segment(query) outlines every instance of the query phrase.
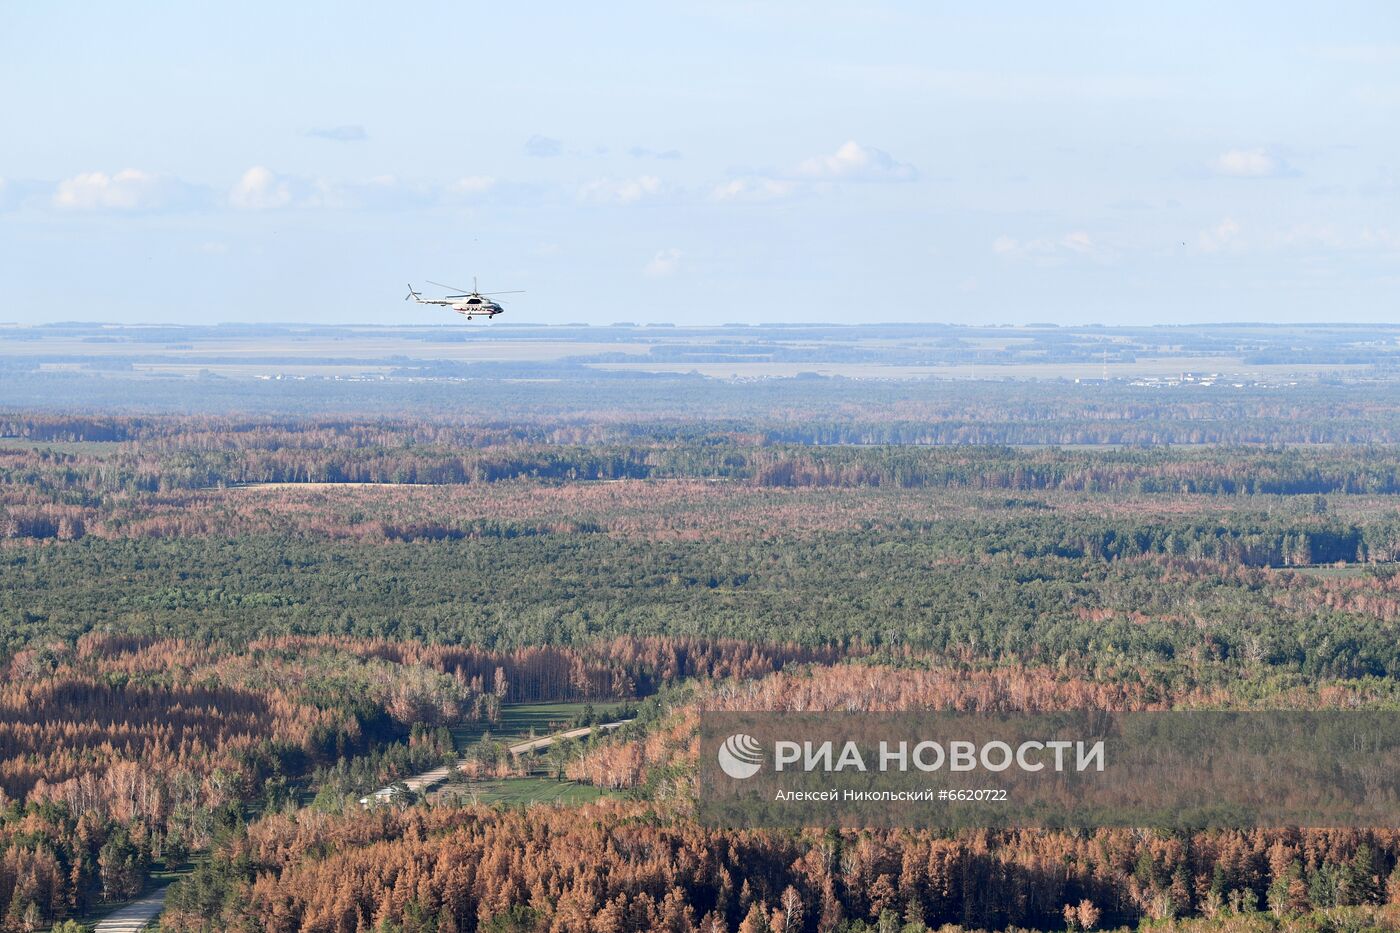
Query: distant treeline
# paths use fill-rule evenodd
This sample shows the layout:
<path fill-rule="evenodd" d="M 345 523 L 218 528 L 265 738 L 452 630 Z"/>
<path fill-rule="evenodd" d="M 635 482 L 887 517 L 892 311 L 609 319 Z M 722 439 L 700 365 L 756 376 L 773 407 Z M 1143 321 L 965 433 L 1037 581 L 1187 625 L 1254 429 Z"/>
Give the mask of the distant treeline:
<path fill-rule="evenodd" d="M 746 443 L 831 444 L 1001 445 L 1400 444 L 1400 384 L 1388 381 L 1261 386 L 1201 385 L 1159 387 L 1041 382 L 896 381 L 806 378 L 732 382 L 687 375 L 609 373 L 578 366 L 514 375 L 486 365 L 455 381 L 260 381 L 217 379 L 156 380 L 140 377 L 28 374 L 8 378 L 0 370 L 0 438 L 70 442 L 154 441 L 163 437 L 203 435 L 210 448 L 231 436 L 271 438 L 279 431 L 336 433 L 347 446 L 372 445 L 390 435 L 396 443 L 477 446 L 502 443 L 609 444 L 693 442 L 708 437 L 742 436 Z"/>
<path fill-rule="evenodd" d="M 458 427 L 420 423 L 311 421 L 262 424 L 184 419 L 55 419 L 0 422 L 0 430 L 29 438 L 25 445 L 0 441 L 0 484 L 61 497 L 69 492 L 91 495 L 111 490 L 158 491 L 263 483 L 350 483 L 457 484 L 526 479 L 552 481 L 701 478 L 730 480 L 761 486 L 952 488 L 1227 495 L 1394 494 L 1400 491 L 1400 448 L 1375 445 L 1309 448 L 1243 447 L 1196 450 L 1076 449 L 874 443 L 865 435 L 856 446 L 839 438 L 846 430 L 811 428 L 811 441 L 736 430 L 669 432 L 674 436 L 627 443 L 590 439 L 591 434 L 615 436 L 631 429 L 602 425 L 545 428 L 490 426 Z M 120 442 L 92 447 L 95 438 Z"/>

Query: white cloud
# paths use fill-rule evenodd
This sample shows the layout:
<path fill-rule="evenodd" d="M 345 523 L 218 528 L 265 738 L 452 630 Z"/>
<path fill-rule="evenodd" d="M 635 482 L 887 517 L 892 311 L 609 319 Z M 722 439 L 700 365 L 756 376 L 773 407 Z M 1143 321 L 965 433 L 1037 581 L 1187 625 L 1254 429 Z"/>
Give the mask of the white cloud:
<path fill-rule="evenodd" d="M 1070 252 L 1082 255 L 1093 255 L 1098 252 L 1098 248 L 1089 235 L 1082 231 L 1074 231 L 1064 235 L 1058 242 L 1059 247 Z"/>
<path fill-rule="evenodd" d="M 1248 178 L 1260 178 L 1277 177 L 1294 173 L 1283 159 L 1263 149 L 1256 148 L 1228 150 L 1217 157 L 1213 166 L 1217 174 L 1233 177 Z"/>
<path fill-rule="evenodd" d="M 716 185 L 711 192 L 711 199 L 721 201 L 767 201 L 788 197 L 795 193 L 798 187 L 796 182 L 788 179 L 781 179 L 762 176 L 744 176 Z"/>
<path fill-rule="evenodd" d="M 643 271 L 646 276 L 654 278 L 666 277 L 675 273 L 679 267 L 682 253 L 678 248 L 667 248 L 657 252 L 650 262 L 646 265 Z"/>
<path fill-rule="evenodd" d="M 228 203 L 236 209 L 252 211 L 286 209 L 367 210 L 399 210 L 426 207 L 441 201 L 445 193 L 489 188 L 484 179 L 464 179 L 446 189 L 403 183 L 394 175 L 383 175 L 352 181 L 344 181 L 279 174 L 263 166 L 254 166 L 246 171 L 229 192 Z"/>
<path fill-rule="evenodd" d="M 1368 226 L 1356 227 L 1329 221 L 1298 221 L 1287 226 L 1247 227 L 1227 216 L 1217 224 L 1200 232 L 1196 240 L 1197 248 L 1204 253 L 1236 252 L 1279 253 L 1289 252 L 1316 255 L 1347 253 L 1389 253 L 1400 252 L 1400 234 L 1388 228 Z"/>
<path fill-rule="evenodd" d="M 862 145 L 853 140 L 845 143 L 833 154 L 814 157 L 804 161 L 797 166 L 796 174 L 801 177 L 822 180 L 874 181 L 911 181 L 917 178 L 917 170 L 911 165 L 899 162 L 885 151 Z"/>
<path fill-rule="evenodd" d="M 264 165 L 255 165 L 242 172 L 230 186 L 221 190 L 190 184 L 174 177 L 133 169 L 112 173 L 97 171 L 77 175 L 58 183 L 0 179 L 0 211 L 8 211 L 33 202 L 71 211 L 111 211 L 131 213 L 174 210 L 231 209 L 242 211 L 306 210 L 368 211 L 399 211 L 454 205 L 485 197 L 528 196 L 531 190 L 484 175 L 467 175 L 447 184 L 416 183 L 388 174 L 350 180 L 279 173 Z M 588 186 L 581 196 L 629 204 L 663 190 L 659 180 L 650 176 L 614 181 L 605 179 Z"/>
<path fill-rule="evenodd" d="M 618 180 L 610 179 L 597 179 L 583 185 L 579 190 L 579 197 L 588 201 L 631 204 L 656 195 L 661 191 L 661 183 L 658 177 L 647 175 L 627 179 Z"/>
<path fill-rule="evenodd" d="M 448 186 L 449 193 L 461 195 L 472 195 L 483 194 L 496 186 L 497 182 L 495 178 L 487 176 L 466 176 L 459 179 Z"/>
<path fill-rule="evenodd" d="M 1084 231 L 1071 231 L 1055 237 L 1044 237 L 1024 240 L 1005 235 L 999 236 L 992 242 L 992 249 L 995 254 L 1011 258 L 1032 260 L 1044 265 L 1058 264 L 1069 258 L 1081 258 L 1099 261 L 1110 261 L 1116 257 L 1116 253 L 1096 242 L 1090 234 Z"/>
<path fill-rule="evenodd" d="M 741 174 L 716 185 L 710 190 L 710 199 L 717 201 L 771 201 L 806 192 L 819 192 L 831 189 L 833 182 L 906 182 L 916 180 L 919 174 L 912 165 L 900 162 L 883 150 L 865 146 L 853 140 L 845 143 L 833 153 L 805 159 L 788 172 Z"/>
<path fill-rule="evenodd" d="M 144 211 L 173 206 L 181 199 L 184 187 L 178 180 L 165 176 L 134 169 L 125 169 L 110 175 L 100 171 L 79 174 L 59 183 L 53 197 L 53 204 L 62 209 L 85 210 Z"/>
<path fill-rule="evenodd" d="M 236 208 L 246 210 L 266 210 L 287 207 L 293 201 L 292 180 L 284 176 L 280 176 L 263 166 L 255 166 L 248 169 L 229 193 L 229 203 Z"/>
<path fill-rule="evenodd" d="M 1233 218 L 1226 217 L 1217 224 L 1210 228 L 1201 232 L 1197 238 L 1197 245 L 1201 251 L 1211 253 L 1238 247 L 1240 243 L 1241 227 Z"/>

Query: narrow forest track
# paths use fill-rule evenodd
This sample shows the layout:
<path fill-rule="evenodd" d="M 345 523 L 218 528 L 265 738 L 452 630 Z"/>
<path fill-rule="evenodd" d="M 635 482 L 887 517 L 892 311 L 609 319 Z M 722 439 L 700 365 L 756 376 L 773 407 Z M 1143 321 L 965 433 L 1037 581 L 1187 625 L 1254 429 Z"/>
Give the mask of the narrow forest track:
<path fill-rule="evenodd" d="M 169 885 L 167 884 L 147 895 L 115 910 L 97 923 L 94 928 L 94 933 L 137 933 L 153 921 L 162 911 Z"/>
<path fill-rule="evenodd" d="M 452 765 L 444 765 L 401 780 L 379 789 L 360 799 L 361 805 L 367 807 L 376 802 L 386 801 L 392 798 L 395 786 L 404 785 L 412 793 L 419 794 L 447 780 L 450 775 L 467 764 L 470 759 L 464 758 Z M 510 745 L 506 749 L 512 756 L 546 748 L 558 742 L 589 735 L 594 729 L 609 731 L 619 728 L 633 720 L 628 719 L 592 726 L 582 727 Z M 117 933 L 114 929 L 103 933 Z"/>
<path fill-rule="evenodd" d="M 518 755 L 525 752 L 537 750 L 548 747 L 556 742 L 586 736 L 595 728 L 610 731 L 632 721 L 628 719 L 610 723 L 600 724 L 595 727 L 583 727 L 535 739 L 509 746 L 508 751 L 513 755 Z"/>

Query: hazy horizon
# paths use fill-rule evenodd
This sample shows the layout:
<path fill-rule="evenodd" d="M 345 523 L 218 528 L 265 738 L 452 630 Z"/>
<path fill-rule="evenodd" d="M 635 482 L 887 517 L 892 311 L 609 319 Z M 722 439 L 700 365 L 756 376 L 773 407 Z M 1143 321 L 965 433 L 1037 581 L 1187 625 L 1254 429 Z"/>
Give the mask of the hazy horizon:
<path fill-rule="evenodd" d="M 115 320 L 64 318 L 38 321 L 0 320 L 0 328 L 28 329 L 74 327 L 135 328 L 160 327 L 220 328 L 253 327 L 369 328 L 461 331 L 465 337 L 477 332 L 483 335 L 494 329 L 591 327 L 670 328 L 694 330 L 737 328 L 863 328 L 902 327 L 980 329 L 1022 329 L 1107 330 L 1177 328 L 1299 328 L 1304 329 L 1349 328 L 1400 329 L 1400 320 L 1339 319 L 1330 321 L 1301 319 L 1277 322 L 1244 319 L 1196 320 L 1089 321 L 1062 323 L 1051 321 L 971 321 L 896 319 L 856 321 L 842 320 L 776 320 L 683 322 L 668 320 L 561 320 L 506 319 L 505 314 L 489 323 L 479 321 L 467 322 L 445 311 L 438 320 L 398 321 L 373 321 L 292 319 L 183 321 L 179 320 Z"/>

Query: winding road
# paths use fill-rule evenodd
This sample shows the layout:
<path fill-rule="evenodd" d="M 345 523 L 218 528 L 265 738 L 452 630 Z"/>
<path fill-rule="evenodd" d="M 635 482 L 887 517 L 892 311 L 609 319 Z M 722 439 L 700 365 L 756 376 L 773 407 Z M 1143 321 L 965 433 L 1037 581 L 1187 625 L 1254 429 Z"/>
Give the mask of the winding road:
<path fill-rule="evenodd" d="M 97 923 L 94 928 L 94 933 L 137 933 L 153 921 L 162 912 L 168 884 L 143 897 L 115 910 Z"/>

